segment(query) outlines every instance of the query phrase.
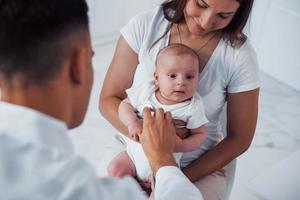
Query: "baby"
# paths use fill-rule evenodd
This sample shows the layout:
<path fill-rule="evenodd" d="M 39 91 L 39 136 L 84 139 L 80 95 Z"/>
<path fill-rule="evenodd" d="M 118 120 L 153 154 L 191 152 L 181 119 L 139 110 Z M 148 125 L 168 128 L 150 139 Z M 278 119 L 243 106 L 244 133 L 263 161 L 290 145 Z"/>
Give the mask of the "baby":
<path fill-rule="evenodd" d="M 112 160 L 108 167 L 108 172 L 110 176 L 121 177 L 128 175 L 134 176 L 141 181 L 151 181 L 152 175 L 151 168 L 139 142 L 139 135 L 142 131 L 142 126 L 141 115 L 144 107 L 147 106 L 155 110 L 160 107 L 167 111 L 171 112 L 173 119 L 178 119 L 186 122 L 186 128 L 190 129 L 191 133 L 189 137 L 182 139 L 177 136 L 175 145 L 174 156 L 179 165 L 182 152 L 189 152 L 198 149 L 204 142 L 206 138 L 206 129 L 205 124 L 208 122 L 204 113 L 204 106 L 201 97 L 197 92 L 199 77 L 199 59 L 197 54 L 190 48 L 181 44 L 173 44 L 164 48 L 158 53 L 156 61 L 156 70 L 154 74 L 154 81 L 146 82 L 139 87 L 126 90 L 128 97 L 122 101 L 119 107 L 119 119 L 127 126 L 131 139 L 123 136 L 127 144 L 127 150 L 122 152 Z"/>

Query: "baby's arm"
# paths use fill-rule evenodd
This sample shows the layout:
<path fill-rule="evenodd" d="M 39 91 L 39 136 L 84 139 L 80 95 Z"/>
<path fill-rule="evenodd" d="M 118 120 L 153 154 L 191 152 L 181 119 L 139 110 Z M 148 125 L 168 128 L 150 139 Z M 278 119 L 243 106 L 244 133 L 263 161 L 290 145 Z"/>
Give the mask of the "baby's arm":
<path fill-rule="evenodd" d="M 134 108 L 131 104 L 128 98 L 126 98 L 120 103 L 118 111 L 120 120 L 122 121 L 124 125 L 128 128 L 129 133 L 132 139 L 136 141 L 139 141 L 138 135 L 140 134 L 142 130 L 142 126 L 141 122 L 136 115 L 135 111 L 134 113 Z"/>
<path fill-rule="evenodd" d="M 176 139 L 175 152 L 189 152 L 198 149 L 204 142 L 206 138 L 207 134 L 206 126 L 204 125 L 203 125 L 198 128 L 194 129 L 191 129 L 191 134 L 189 137 L 182 139 L 181 138 L 177 136 Z"/>

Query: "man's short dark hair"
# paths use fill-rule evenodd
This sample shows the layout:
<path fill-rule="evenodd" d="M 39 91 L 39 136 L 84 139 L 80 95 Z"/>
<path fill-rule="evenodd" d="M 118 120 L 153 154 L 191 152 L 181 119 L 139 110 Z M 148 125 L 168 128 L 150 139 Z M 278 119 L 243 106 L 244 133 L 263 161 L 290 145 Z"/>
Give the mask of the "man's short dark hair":
<path fill-rule="evenodd" d="M 71 44 L 67 39 L 69 35 L 79 30 L 88 29 L 88 7 L 85 0 L 0 0 L 0 74 L 8 81 L 16 75 L 21 75 L 22 79 L 27 83 L 42 83 L 54 77 L 60 70 L 65 57 Z"/>

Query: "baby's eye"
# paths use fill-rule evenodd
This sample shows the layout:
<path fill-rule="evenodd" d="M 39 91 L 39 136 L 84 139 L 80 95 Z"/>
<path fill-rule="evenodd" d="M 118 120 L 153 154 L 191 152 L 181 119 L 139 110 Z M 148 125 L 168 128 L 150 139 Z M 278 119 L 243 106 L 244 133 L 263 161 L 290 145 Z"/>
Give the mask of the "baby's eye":
<path fill-rule="evenodd" d="M 169 74 L 168 76 L 172 79 L 176 78 L 176 74 Z"/>
<path fill-rule="evenodd" d="M 195 77 L 192 75 L 188 75 L 185 77 L 189 80 L 193 79 Z"/>

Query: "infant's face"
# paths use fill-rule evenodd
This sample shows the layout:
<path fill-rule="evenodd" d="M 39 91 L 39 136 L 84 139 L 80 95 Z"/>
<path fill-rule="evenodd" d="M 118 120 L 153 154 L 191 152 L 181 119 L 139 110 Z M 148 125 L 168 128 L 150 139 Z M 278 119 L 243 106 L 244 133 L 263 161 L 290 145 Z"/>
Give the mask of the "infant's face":
<path fill-rule="evenodd" d="M 187 100 L 193 96 L 197 89 L 199 77 L 198 62 L 195 58 L 189 55 L 184 55 L 182 56 L 165 56 L 160 58 L 157 62 L 157 70 L 155 74 L 155 78 L 158 85 L 159 91 L 161 95 L 167 103 L 178 103 Z"/>

